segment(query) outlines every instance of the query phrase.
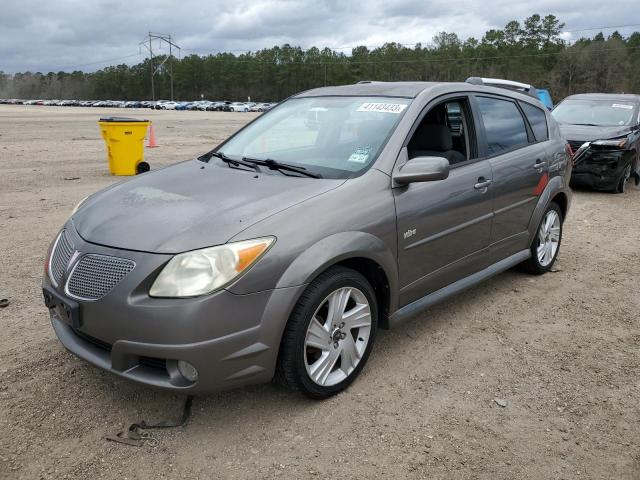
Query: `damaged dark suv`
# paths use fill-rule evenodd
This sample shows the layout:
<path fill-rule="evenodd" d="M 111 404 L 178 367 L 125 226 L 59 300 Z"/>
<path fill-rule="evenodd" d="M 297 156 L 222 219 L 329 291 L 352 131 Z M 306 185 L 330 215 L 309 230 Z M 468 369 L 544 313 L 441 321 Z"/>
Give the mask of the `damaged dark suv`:
<path fill-rule="evenodd" d="M 627 94 L 609 94 L 593 93 L 573 95 L 568 97 L 554 109 L 552 115 L 559 124 L 562 135 L 568 141 L 574 156 L 574 167 L 571 179 L 572 184 L 590 187 L 599 190 L 624 193 L 628 180 L 633 177 L 637 186 L 640 182 L 640 96 Z"/>

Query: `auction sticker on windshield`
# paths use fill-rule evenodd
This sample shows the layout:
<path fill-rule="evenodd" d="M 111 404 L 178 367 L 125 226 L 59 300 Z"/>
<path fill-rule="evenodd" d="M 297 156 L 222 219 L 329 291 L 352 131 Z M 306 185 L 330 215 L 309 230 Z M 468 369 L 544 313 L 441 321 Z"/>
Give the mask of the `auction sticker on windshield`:
<path fill-rule="evenodd" d="M 633 109 L 633 107 L 632 105 L 622 104 L 614 104 L 616 103 L 612 104 L 612 107 L 617 108 L 629 109 Z"/>
<path fill-rule="evenodd" d="M 402 112 L 407 106 L 406 104 L 388 103 L 383 103 L 369 102 L 361 105 L 356 111 L 363 112 L 370 112 L 391 113 L 398 114 Z"/>

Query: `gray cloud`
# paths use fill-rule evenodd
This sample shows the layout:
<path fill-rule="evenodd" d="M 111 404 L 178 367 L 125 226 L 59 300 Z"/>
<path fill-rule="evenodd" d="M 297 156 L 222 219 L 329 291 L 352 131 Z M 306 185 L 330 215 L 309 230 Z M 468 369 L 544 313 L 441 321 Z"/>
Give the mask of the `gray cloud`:
<path fill-rule="evenodd" d="M 170 33 L 183 48 L 183 54 L 254 50 L 284 43 L 303 46 L 344 47 L 359 45 L 379 45 L 392 40 L 405 44 L 426 43 L 439 31 L 456 32 L 462 39 L 472 36 L 479 38 L 489 28 L 501 28 L 511 19 L 521 20 L 533 13 L 553 13 L 566 23 L 566 30 L 577 30 L 594 26 L 623 25 L 640 22 L 636 0 L 617 0 L 614 5 L 596 0 L 538 0 L 533 11 L 530 3 L 518 3 L 511 0 L 463 0 L 456 2 L 441 0 L 371 0 L 366 2 L 291 0 L 237 1 L 169 0 L 55 0 L 3 0 L 0 12 L 0 70 L 7 72 L 25 71 L 94 70 L 115 63 L 136 63 L 144 57 L 144 52 L 139 54 L 138 44 L 149 30 Z M 565 34 L 570 38 L 593 34 L 585 31 Z M 633 28 L 620 28 L 621 33 L 629 33 Z"/>

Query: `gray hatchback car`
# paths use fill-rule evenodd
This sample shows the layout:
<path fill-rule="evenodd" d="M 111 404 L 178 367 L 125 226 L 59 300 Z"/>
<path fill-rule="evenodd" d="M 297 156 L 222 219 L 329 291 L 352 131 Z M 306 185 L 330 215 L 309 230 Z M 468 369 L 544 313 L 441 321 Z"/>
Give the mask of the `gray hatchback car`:
<path fill-rule="evenodd" d="M 346 388 L 365 366 L 379 328 L 389 328 L 440 300 L 520 263 L 534 275 L 550 271 L 560 248 L 563 221 L 569 208 L 571 163 L 555 122 L 538 100 L 522 93 L 470 83 L 364 82 L 355 85 L 320 88 L 295 95 L 245 126 L 216 149 L 202 156 L 112 186 L 82 201 L 50 246 L 43 283 L 44 296 L 55 332 L 67 350 L 99 367 L 145 384 L 193 394 L 269 381 L 275 378 L 315 399 L 330 396 Z"/>

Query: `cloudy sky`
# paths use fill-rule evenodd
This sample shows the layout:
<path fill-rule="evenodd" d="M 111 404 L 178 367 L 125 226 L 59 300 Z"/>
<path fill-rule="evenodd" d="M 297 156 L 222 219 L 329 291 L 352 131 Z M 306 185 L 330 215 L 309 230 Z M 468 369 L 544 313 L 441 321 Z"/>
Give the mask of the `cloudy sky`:
<path fill-rule="evenodd" d="M 595 31 L 577 31 L 589 28 L 640 24 L 640 11 L 636 0 L 618 0 L 606 2 L 599 0 L 539 0 L 535 2 L 520 2 L 512 0 L 375 0 L 352 1 L 346 0 L 226 0 L 1 0 L 0 5 L 0 71 L 13 73 L 19 71 L 95 70 L 114 63 L 136 63 L 144 57 L 137 46 L 148 31 L 170 33 L 181 47 L 183 55 L 194 53 L 203 54 L 221 51 L 241 52 L 286 43 L 295 45 L 339 48 L 348 53 L 353 45 L 377 46 L 390 40 L 405 44 L 426 43 L 439 31 L 455 32 L 463 39 L 471 36 L 480 37 L 487 29 L 503 27 L 510 19 L 522 20 L 533 13 L 553 13 L 566 23 L 566 39 L 592 35 Z M 638 26 L 617 28 L 623 35 L 640 29 Z"/>

